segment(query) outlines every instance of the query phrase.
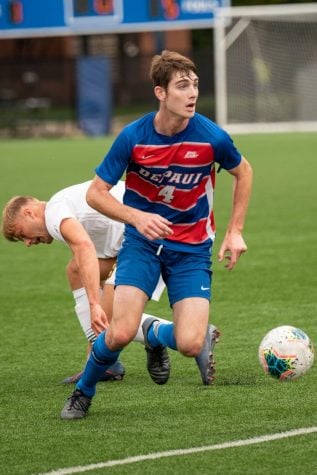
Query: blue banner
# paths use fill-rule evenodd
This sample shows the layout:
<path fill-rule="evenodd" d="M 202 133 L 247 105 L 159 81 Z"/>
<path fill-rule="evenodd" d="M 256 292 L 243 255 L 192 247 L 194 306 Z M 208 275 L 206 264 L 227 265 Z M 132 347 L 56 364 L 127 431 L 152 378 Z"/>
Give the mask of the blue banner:
<path fill-rule="evenodd" d="M 79 127 L 87 134 L 93 136 L 98 136 L 105 135 L 110 133 L 112 106 L 111 73 L 109 59 L 102 57 L 84 57 L 77 60 L 77 112 Z"/>

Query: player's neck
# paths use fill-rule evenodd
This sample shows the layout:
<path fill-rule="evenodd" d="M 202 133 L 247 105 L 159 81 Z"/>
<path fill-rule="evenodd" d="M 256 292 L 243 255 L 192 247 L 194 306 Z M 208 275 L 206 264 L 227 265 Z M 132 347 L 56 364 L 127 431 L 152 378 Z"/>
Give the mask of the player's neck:
<path fill-rule="evenodd" d="M 45 201 L 40 201 L 39 204 L 39 208 L 42 215 L 44 216 L 46 208 L 47 202 Z"/>
<path fill-rule="evenodd" d="M 156 115 L 154 119 L 154 124 L 155 130 L 159 133 L 163 135 L 169 136 L 173 136 L 183 131 L 188 125 L 189 119 L 173 115 L 173 116 L 165 113 L 159 110 Z"/>

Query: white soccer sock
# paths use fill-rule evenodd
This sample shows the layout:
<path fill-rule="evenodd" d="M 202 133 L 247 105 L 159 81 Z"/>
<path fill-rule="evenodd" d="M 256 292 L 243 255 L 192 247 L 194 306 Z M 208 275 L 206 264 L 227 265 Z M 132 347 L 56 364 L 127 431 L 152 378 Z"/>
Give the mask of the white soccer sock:
<path fill-rule="evenodd" d="M 82 329 L 85 335 L 90 342 L 94 342 L 96 338 L 95 334 L 91 327 L 90 312 L 90 308 L 88 299 L 85 288 L 81 288 L 75 290 L 72 292 L 76 303 L 75 306 L 75 312 L 76 314 Z M 142 328 L 142 324 L 148 317 L 157 319 L 159 323 L 172 323 L 169 321 L 149 314 L 143 313 L 141 320 L 141 322 L 136 335 L 133 340 L 144 344 L 144 338 Z"/>
<path fill-rule="evenodd" d="M 81 288 L 75 290 L 72 292 L 76 303 L 75 306 L 75 311 L 82 329 L 84 332 L 87 339 L 91 342 L 95 341 L 96 337 L 94 332 L 91 327 L 90 308 L 88 299 L 85 288 Z"/>
<path fill-rule="evenodd" d="M 144 344 L 144 338 L 142 329 L 142 325 L 145 320 L 146 319 L 150 317 L 151 318 L 155 318 L 160 323 L 171 323 L 170 321 L 154 316 L 149 314 L 143 313 L 142 315 L 141 322 L 136 335 L 133 341 L 139 342 Z"/>

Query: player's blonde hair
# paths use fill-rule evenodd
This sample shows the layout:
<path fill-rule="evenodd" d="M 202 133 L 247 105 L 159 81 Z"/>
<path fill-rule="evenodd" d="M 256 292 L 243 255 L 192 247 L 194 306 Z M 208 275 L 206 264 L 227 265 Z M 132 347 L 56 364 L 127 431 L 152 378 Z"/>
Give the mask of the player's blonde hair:
<path fill-rule="evenodd" d="M 195 64 L 192 60 L 178 53 L 173 51 L 163 50 L 160 55 L 155 55 L 152 60 L 150 71 L 150 77 L 152 81 L 154 87 L 160 86 L 166 89 L 171 79 L 174 72 L 178 71 L 182 73 L 187 76 L 192 72 L 197 73 Z"/>
<path fill-rule="evenodd" d="M 15 242 L 20 240 L 15 234 L 15 226 L 18 215 L 22 207 L 31 202 L 36 202 L 40 201 L 31 196 L 15 196 L 8 201 L 3 210 L 2 217 L 1 229 L 2 233 L 7 240 Z"/>

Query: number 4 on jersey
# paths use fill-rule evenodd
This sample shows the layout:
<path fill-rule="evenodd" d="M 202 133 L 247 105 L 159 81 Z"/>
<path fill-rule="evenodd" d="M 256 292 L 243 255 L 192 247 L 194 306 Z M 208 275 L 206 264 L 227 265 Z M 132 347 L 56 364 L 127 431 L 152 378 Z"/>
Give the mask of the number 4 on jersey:
<path fill-rule="evenodd" d="M 171 203 L 174 198 L 174 194 L 175 186 L 165 186 L 159 191 L 158 196 L 163 196 L 163 202 L 170 203 Z"/>

